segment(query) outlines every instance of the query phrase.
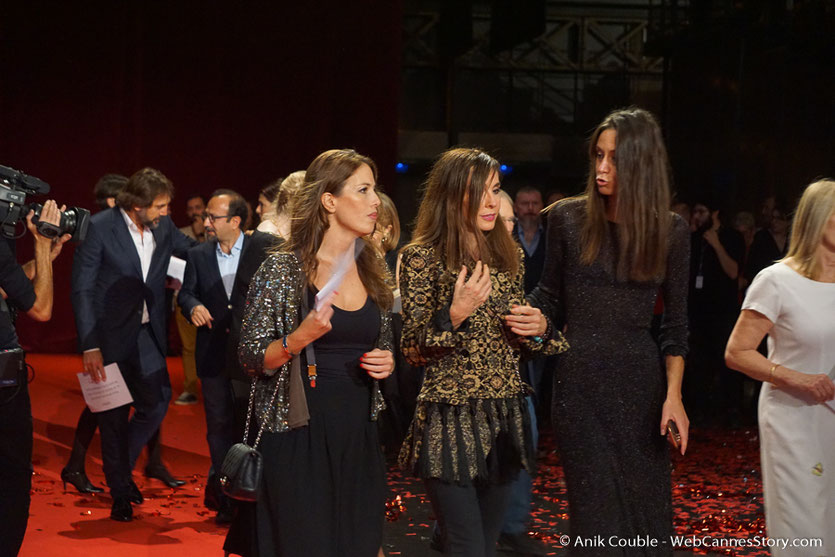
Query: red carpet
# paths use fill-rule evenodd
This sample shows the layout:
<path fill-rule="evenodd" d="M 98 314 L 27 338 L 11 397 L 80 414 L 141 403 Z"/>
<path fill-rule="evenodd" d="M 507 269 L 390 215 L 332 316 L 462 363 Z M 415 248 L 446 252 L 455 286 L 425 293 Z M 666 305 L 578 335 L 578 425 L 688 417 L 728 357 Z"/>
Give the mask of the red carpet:
<path fill-rule="evenodd" d="M 94 496 L 78 494 L 71 485 L 65 495 L 60 478 L 60 471 L 68 457 L 77 419 L 84 405 L 76 375 L 81 369 L 81 356 L 29 355 L 26 361 L 35 368 L 35 380 L 30 385 L 34 423 L 34 463 L 33 492 L 28 529 L 20 555 L 65 557 L 98 555 L 145 556 L 220 554 L 226 530 L 213 524 L 213 515 L 203 507 L 203 488 L 209 463 L 202 404 L 187 406 L 171 405 L 163 428 L 164 458 L 175 476 L 189 480 L 186 486 L 177 490 L 166 488 L 161 482 L 147 479 L 135 472 L 135 479 L 146 499 L 145 503 L 134 507 L 136 519 L 127 525 L 109 520 L 111 500 L 107 493 Z M 87 472 L 93 484 L 105 486 L 97 434 L 88 456 Z M 179 394 L 182 383 L 181 358 L 171 358 L 168 363 L 175 397 Z M 135 469 L 142 471 L 141 461 Z"/>
<path fill-rule="evenodd" d="M 35 380 L 30 384 L 35 430 L 33 491 L 30 521 L 21 553 L 23 557 L 221 555 L 226 529 L 213 524 L 214 513 L 203 508 L 203 488 L 209 463 L 202 404 L 187 406 L 171 405 L 163 427 L 164 458 L 174 475 L 189 481 L 186 486 L 175 491 L 136 472 L 134 478 L 146 498 L 145 504 L 134 506 L 135 521 L 125 524 L 109 520 L 110 498 L 107 494 L 88 496 L 78 494 L 71 485 L 65 493 L 60 482 L 60 471 L 65 463 L 83 401 L 75 374 L 81 369 L 81 356 L 31 355 L 26 359 L 35 369 Z M 720 539 L 751 539 L 764 533 L 757 428 L 693 430 L 687 457 L 674 459 L 673 484 L 675 534 Z M 389 500 L 383 547 L 388 556 L 417 557 L 440 555 L 428 549 L 432 514 L 421 483 L 389 466 Z M 569 528 L 564 479 L 552 438 L 546 428 L 543 432 L 538 477 L 535 481 L 532 533 L 552 547 L 552 555 L 566 555 L 558 540 Z M 695 553 L 736 556 L 766 556 L 764 548 L 700 547 Z M 87 474 L 95 484 L 104 486 L 97 435 L 88 456 Z M 182 386 L 182 369 L 180 357 L 167 360 L 175 398 Z M 691 554 L 686 547 L 676 547 L 676 555 Z M 135 470 L 144 469 L 141 460 Z"/>

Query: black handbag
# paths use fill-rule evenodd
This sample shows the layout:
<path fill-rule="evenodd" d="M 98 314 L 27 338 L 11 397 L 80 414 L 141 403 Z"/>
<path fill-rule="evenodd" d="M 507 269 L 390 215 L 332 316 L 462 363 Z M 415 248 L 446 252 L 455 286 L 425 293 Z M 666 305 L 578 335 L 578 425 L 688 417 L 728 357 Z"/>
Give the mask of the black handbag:
<path fill-rule="evenodd" d="M 257 435 L 252 447 L 247 444 L 255 396 L 257 377 L 252 380 L 243 442 L 233 445 L 228 451 L 221 466 L 219 480 L 223 493 L 229 497 L 241 501 L 252 502 L 256 501 L 263 470 L 262 456 L 257 450 L 266 422 L 266 415 L 262 421 Z M 299 427 L 308 424 L 309 414 L 300 373 L 300 354 L 294 354 L 291 361 L 289 393 L 291 410 L 289 417 L 291 427 Z M 308 360 L 308 374 L 315 386 L 316 372 L 315 355 L 312 342 L 305 347 L 306 356 Z M 302 299 L 299 322 L 303 321 L 309 311 L 307 301 L 308 291 L 306 285 L 302 291 Z M 276 386 L 267 409 L 273 409 L 280 383 L 276 380 Z"/>
<path fill-rule="evenodd" d="M 252 502 L 256 501 L 263 470 L 262 456 L 257 449 L 267 420 L 262 420 L 258 434 L 252 446 L 247 445 L 250 424 L 257 379 L 253 379 L 251 389 L 243 442 L 233 445 L 228 451 L 221 466 L 219 480 L 223 493 L 230 498 L 241 501 Z M 275 389 L 270 402 L 270 408 L 274 404 L 280 383 L 277 380 Z"/>

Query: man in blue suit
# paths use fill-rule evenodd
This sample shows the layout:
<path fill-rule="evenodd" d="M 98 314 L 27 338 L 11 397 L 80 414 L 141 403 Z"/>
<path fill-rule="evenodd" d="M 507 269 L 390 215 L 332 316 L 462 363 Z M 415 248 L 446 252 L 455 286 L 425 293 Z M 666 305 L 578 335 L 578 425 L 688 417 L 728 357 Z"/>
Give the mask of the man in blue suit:
<path fill-rule="evenodd" d="M 244 198 L 233 190 L 221 189 L 214 192 L 203 216 L 207 242 L 188 250 L 184 282 L 177 298 L 183 313 L 197 328 L 195 356 L 198 377 L 201 381 L 207 428 L 207 439 L 212 464 L 206 489 L 206 505 L 217 509 L 216 523 L 228 523 L 233 519 L 231 502 L 221 493 L 216 475 L 228 450 L 236 441 L 236 433 L 233 394 L 227 363 L 227 347 L 233 313 L 233 286 L 241 258 L 251 239 L 240 230 L 248 215 L 248 209 Z"/>
<path fill-rule="evenodd" d="M 104 364 L 117 363 L 134 399 L 135 412 L 131 420 L 129 405 L 98 413 L 104 473 L 113 498 L 111 518 L 121 521 L 132 521 L 132 503 L 141 503 L 144 499 L 132 479 L 132 469 L 143 446 L 157 436 L 171 397 L 171 388 L 165 359 L 167 338 L 166 325 L 165 283 L 169 261 L 173 253 L 182 257 L 195 242 L 179 231 L 167 215 L 168 205 L 173 195 L 173 185 L 160 171 L 145 167 L 133 175 L 116 199 L 117 206 L 100 212 L 92 217 L 86 240 L 75 253 L 72 276 L 72 297 L 80 348 L 83 353 L 84 371 L 95 381 L 106 380 Z M 145 473 L 172 485 L 180 482 L 172 478 L 162 463 L 158 451 L 151 450 Z"/>

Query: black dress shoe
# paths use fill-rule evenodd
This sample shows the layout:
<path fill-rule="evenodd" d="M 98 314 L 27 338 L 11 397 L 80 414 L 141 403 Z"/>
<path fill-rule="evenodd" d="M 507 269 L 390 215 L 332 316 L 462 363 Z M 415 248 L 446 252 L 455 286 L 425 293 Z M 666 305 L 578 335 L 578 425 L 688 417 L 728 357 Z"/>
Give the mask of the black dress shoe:
<path fill-rule="evenodd" d="M 145 477 L 157 479 L 161 481 L 170 488 L 176 488 L 185 485 L 185 481 L 174 478 L 166 468 L 162 465 L 156 465 L 145 468 Z"/>
<path fill-rule="evenodd" d="M 114 499 L 111 510 L 110 518 L 117 521 L 124 522 L 130 522 L 133 518 L 133 513 L 130 500 L 126 497 L 119 497 Z"/>
<path fill-rule="evenodd" d="M 65 468 L 61 470 L 61 478 L 63 482 L 64 491 L 66 491 L 66 484 L 69 483 L 73 485 L 80 493 L 90 494 L 91 493 L 100 493 L 104 491 L 103 489 L 96 486 L 92 483 L 83 471 L 70 471 Z"/>
<path fill-rule="evenodd" d="M 130 479 L 129 493 L 127 498 L 130 503 L 138 504 L 142 504 L 144 502 L 144 498 L 141 492 L 135 483 Z"/>

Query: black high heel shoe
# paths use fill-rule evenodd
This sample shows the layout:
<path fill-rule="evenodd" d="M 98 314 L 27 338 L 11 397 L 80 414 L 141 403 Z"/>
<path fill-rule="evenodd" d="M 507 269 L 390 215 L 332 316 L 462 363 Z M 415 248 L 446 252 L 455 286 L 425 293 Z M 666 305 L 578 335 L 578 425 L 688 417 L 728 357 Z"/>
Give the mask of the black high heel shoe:
<path fill-rule="evenodd" d="M 83 471 L 68 471 L 66 468 L 61 470 L 61 478 L 63 482 L 64 491 L 66 491 L 66 484 L 70 483 L 81 493 L 87 494 L 100 493 L 104 491 L 103 489 L 94 485 L 89 479 Z"/>
<path fill-rule="evenodd" d="M 157 479 L 163 482 L 168 488 L 177 488 L 186 484 L 186 481 L 177 479 L 172 476 L 165 466 L 159 465 L 145 467 L 145 477 Z"/>

